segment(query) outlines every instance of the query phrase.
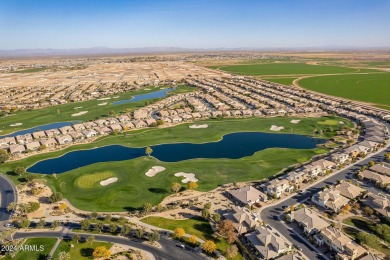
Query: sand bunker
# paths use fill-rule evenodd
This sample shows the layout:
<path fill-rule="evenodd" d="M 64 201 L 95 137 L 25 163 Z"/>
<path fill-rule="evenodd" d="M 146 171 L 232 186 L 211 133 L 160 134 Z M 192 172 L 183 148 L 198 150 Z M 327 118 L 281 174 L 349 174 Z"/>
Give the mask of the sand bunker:
<path fill-rule="evenodd" d="M 166 168 L 161 166 L 154 166 L 146 172 L 145 175 L 149 177 L 153 177 L 160 172 L 164 171 L 165 169 L 166 171 Z"/>
<path fill-rule="evenodd" d="M 19 126 L 23 125 L 23 123 L 16 123 L 9 125 L 12 127 Z"/>
<path fill-rule="evenodd" d="M 111 177 L 113 178 L 109 178 L 100 182 L 101 187 L 102 186 L 106 186 L 117 181 L 119 179 L 116 177 Z"/>
<path fill-rule="evenodd" d="M 120 98 L 118 97 L 120 96 L 116 96 L 112 98 L 117 99 Z"/>
<path fill-rule="evenodd" d="M 272 131 L 279 131 L 285 128 L 282 126 L 280 126 L 272 125 L 270 129 Z"/>
<path fill-rule="evenodd" d="M 79 109 L 83 107 L 81 106 L 80 107 L 76 107 L 73 109 Z"/>
<path fill-rule="evenodd" d="M 344 124 L 344 122 L 343 121 L 339 121 L 339 124 Z"/>
<path fill-rule="evenodd" d="M 208 128 L 208 125 L 207 124 L 204 124 L 200 125 L 190 125 L 189 128 L 197 129 L 200 128 Z"/>
<path fill-rule="evenodd" d="M 105 97 L 107 98 L 102 98 L 96 100 L 102 101 L 100 100 L 108 100 L 112 98 L 110 97 Z"/>
<path fill-rule="evenodd" d="M 184 183 L 192 182 L 196 182 L 199 180 L 195 178 L 195 174 L 193 173 L 178 172 L 178 173 L 173 174 L 177 177 L 181 177 L 180 176 L 186 177 L 181 181 Z"/>
<path fill-rule="evenodd" d="M 103 102 L 105 103 L 99 103 L 98 106 L 102 106 L 107 105 L 107 102 Z"/>
<path fill-rule="evenodd" d="M 290 122 L 294 124 L 298 124 L 301 120 L 291 120 Z"/>
<path fill-rule="evenodd" d="M 85 114 L 89 112 L 87 111 L 82 111 L 71 115 L 72 117 L 84 115 Z"/>

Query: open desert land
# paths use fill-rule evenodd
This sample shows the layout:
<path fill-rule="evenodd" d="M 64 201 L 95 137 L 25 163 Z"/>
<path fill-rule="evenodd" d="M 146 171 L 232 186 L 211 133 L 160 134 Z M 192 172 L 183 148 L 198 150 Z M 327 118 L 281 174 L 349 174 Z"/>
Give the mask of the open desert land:
<path fill-rule="evenodd" d="M 370 54 L 365 57 L 345 53 L 333 54 L 299 54 L 295 53 L 290 56 L 282 56 L 275 54 L 274 59 L 242 60 L 238 61 L 234 60 L 230 61 L 207 62 L 200 63 L 211 68 L 235 74 L 255 77 L 286 85 L 292 85 L 330 95 L 336 96 L 347 99 L 359 101 L 381 108 L 390 110 L 390 99 L 385 97 L 390 96 L 390 63 L 388 55 L 379 55 Z"/>

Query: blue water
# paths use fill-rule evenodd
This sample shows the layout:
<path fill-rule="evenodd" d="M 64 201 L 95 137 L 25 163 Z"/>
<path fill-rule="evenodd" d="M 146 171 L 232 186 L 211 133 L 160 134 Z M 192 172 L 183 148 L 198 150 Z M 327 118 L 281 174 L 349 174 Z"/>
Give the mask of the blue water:
<path fill-rule="evenodd" d="M 31 133 L 38 131 L 43 131 L 58 128 L 71 125 L 74 124 L 81 122 L 79 121 L 73 121 L 69 122 L 61 122 L 53 123 L 45 125 L 38 126 L 33 128 L 23 130 L 15 132 L 14 133 L 2 136 L 0 136 L 0 138 L 9 137 L 14 137 L 18 135 L 21 135 Z"/>
<path fill-rule="evenodd" d="M 253 155 L 255 152 L 274 147 L 284 148 L 307 149 L 315 148 L 317 144 L 324 143 L 326 140 L 299 135 L 250 132 L 241 132 L 225 135 L 221 141 L 200 144 L 186 143 L 160 144 L 152 147 L 153 151 L 152 155 L 160 161 L 173 162 L 198 158 L 225 158 L 236 159 Z M 26 170 L 29 172 L 46 174 L 61 173 L 92 164 L 100 162 L 118 161 L 134 159 L 145 155 L 145 148 L 134 148 L 117 145 L 111 145 L 109 146 L 86 150 L 74 151 L 61 156 L 61 157 L 49 159 L 39 162 Z"/>
<path fill-rule="evenodd" d="M 167 96 L 168 92 L 173 90 L 175 88 L 168 88 L 166 89 L 165 89 L 149 93 L 145 94 L 137 95 L 132 98 L 133 99 L 120 100 L 112 103 L 112 105 L 118 105 L 135 102 L 150 99 L 157 98 L 161 98 Z"/>

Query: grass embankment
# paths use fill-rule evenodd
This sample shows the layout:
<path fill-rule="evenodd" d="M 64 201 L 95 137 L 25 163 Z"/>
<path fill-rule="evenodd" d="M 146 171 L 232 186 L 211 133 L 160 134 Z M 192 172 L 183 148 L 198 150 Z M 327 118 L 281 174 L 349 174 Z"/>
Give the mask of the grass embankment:
<path fill-rule="evenodd" d="M 96 118 L 108 116 L 110 111 L 112 111 L 116 114 L 126 111 L 127 108 L 133 110 L 145 106 L 145 101 L 152 102 L 157 99 L 144 100 L 120 105 L 112 105 L 112 103 L 121 100 L 130 99 L 134 96 L 144 94 L 161 90 L 160 87 L 149 87 L 149 90 L 142 89 L 134 92 L 128 92 L 110 96 L 106 96 L 112 99 L 104 100 L 91 100 L 80 102 L 69 103 L 62 105 L 54 106 L 36 110 L 16 112 L 12 115 L 0 118 L 0 128 L 2 131 L 0 135 L 4 135 L 8 133 L 52 123 L 56 122 L 77 121 L 82 121 L 95 120 Z M 175 94 L 193 91 L 197 89 L 195 88 L 187 86 L 179 86 L 174 90 L 168 93 L 171 94 Z M 88 111 L 88 113 L 78 116 L 73 116 L 71 115 L 82 111 Z M 23 123 L 23 125 L 13 127 L 9 126 L 16 123 Z M 103 103 L 107 103 L 107 105 L 98 105 Z M 114 96 L 118 96 L 118 98 L 113 98 Z"/>
<path fill-rule="evenodd" d="M 105 246 L 107 250 L 108 249 L 109 249 L 114 245 L 111 243 L 95 241 L 91 243 L 88 242 L 78 243 L 71 241 L 66 241 L 62 240 L 58 246 L 53 256 L 53 259 L 58 259 L 58 254 L 61 252 L 69 252 L 70 254 L 70 259 L 72 260 L 87 259 L 93 259 L 92 254 L 95 248 L 99 246 Z M 75 247 L 71 247 L 72 244 Z"/>
<path fill-rule="evenodd" d="M 6 260 L 17 259 L 30 260 L 43 259 L 47 259 L 47 257 L 57 240 L 58 239 L 52 238 L 30 238 L 25 241 L 25 243 L 21 246 L 23 247 L 27 247 L 23 250 L 20 250 L 18 247 L 18 251 L 14 257 L 7 256 L 2 259 Z M 29 246 L 33 246 L 36 248 L 32 248 L 28 249 Z"/>
<path fill-rule="evenodd" d="M 292 85 L 293 81 L 297 78 L 262 78 L 262 79 L 273 82 L 285 85 Z"/>
<path fill-rule="evenodd" d="M 331 76 L 322 76 L 305 78 L 298 81 L 299 85 L 307 89 L 326 94 L 359 101 L 368 102 L 386 109 L 390 109 L 390 73 L 374 73 L 370 74 L 337 75 Z"/>
<path fill-rule="evenodd" d="M 152 157 L 143 157 L 131 160 L 105 163 L 97 163 L 60 174 L 55 177 L 47 175 L 37 175 L 45 180 L 53 190 L 61 192 L 78 208 L 93 211 L 119 211 L 130 210 L 141 207 L 146 201 L 156 205 L 165 197 L 171 194 L 170 188 L 171 182 L 181 182 L 182 177 L 177 177 L 173 174 L 181 171 L 195 173 L 199 181 L 199 191 L 207 191 L 225 183 L 258 180 L 272 176 L 288 166 L 306 161 L 315 155 L 326 152 L 326 150 L 318 148 L 305 150 L 272 148 L 258 152 L 253 155 L 239 159 L 195 159 L 171 163 L 161 162 Z M 203 129 L 188 129 L 188 123 L 169 128 L 140 130 L 123 135 L 107 136 L 94 143 L 70 147 L 62 151 L 37 155 L 20 161 L 10 162 L 0 165 L 0 172 L 8 173 L 18 166 L 27 167 L 41 160 L 58 156 L 70 151 L 90 148 L 113 144 L 119 144 L 134 147 L 141 147 L 163 143 L 191 142 L 197 143 L 217 141 L 226 133 L 248 131 L 270 132 L 270 126 L 274 124 L 286 127 L 281 132 L 294 133 L 313 136 L 313 129 L 324 130 L 324 135 L 316 134 L 315 137 L 326 138 L 332 137 L 336 131 L 342 127 L 353 127 L 352 123 L 344 119 L 332 117 L 312 118 L 259 118 L 208 120 L 198 122 L 209 124 L 209 128 Z M 85 176 L 97 174 L 108 171 L 117 177 L 119 181 L 103 187 L 95 180 L 89 187 L 84 187 L 79 183 L 87 183 L 80 180 Z M 151 178 L 144 175 L 147 170 L 156 165 L 164 166 L 166 170 Z M 329 126 L 321 123 L 329 120 L 344 121 L 337 126 Z M 12 175 L 8 175 L 17 183 L 23 180 L 24 176 L 20 177 Z M 291 124 L 292 119 L 301 119 L 300 124 Z M 334 132 L 326 132 L 331 128 Z"/>
<path fill-rule="evenodd" d="M 213 237 L 213 231 L 210 225 L 209 221 L 201 217 L 196 217 L 188 219 L 182 220 L 174 220 L 161 217 L 150 216 L 152 217 L 147 217 L 141 220 L 142 222 L 161 228 L 171 230 L 173 231 L 176 228 L 182 228 L 185 230 L 186 234 L 193 235 L 205 241 L 208 240 L 213 240 L 216 244 L 219 251 L 225 255 L 228 244 L 223 238 L 218 239 L 218 238 Z M 239 254 L 234 258 L 236 260 L 241 259 L 245 259 Z"/>

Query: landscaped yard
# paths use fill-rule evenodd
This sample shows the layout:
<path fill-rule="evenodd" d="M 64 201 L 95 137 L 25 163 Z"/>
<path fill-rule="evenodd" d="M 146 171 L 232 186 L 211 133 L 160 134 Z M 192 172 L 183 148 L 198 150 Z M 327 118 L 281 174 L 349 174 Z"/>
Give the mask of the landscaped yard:
<path fill-rule="evenodd" d="M 12 258 L 9 256 L 7 256 L 3 259 L 7 260 L 14 259 L 19 260 L 17 259 L 24 260 L 45 260 L 53 247 L 57 240 L 58 239 L 52 238 L 28 238 L 23 245 L 24 246 L 28 247 L 29 246 L 33 246 L 37 249 L 23 250 L 18 250 L 17 254 Z M 40 251 L 41 247 L 44 250 Z"/>
<path fill-rule="evenodd" d="M 195 217 L 190 219 L 180 220 L 176 220 L 159 217 L 151 216 L 152 217 L 147 217 L 141 220 L 142 222 L 158 227 L 170 230 L 174 230 L 176 228 L 183 228 L 187 234 L 194 235 L 199 238 L 203 240 L 213 240 L 216 244 L 219 251 L 224 254 L 228 245 L 225 239 L 217 239 L 212 236 L 213 232 L 212 228 L 207 220 L 201 217 Z M 238 254 L 234 259 L 234 260 L 243 259 L 242 255 Z"/>
<path fill-rule="evenodd" d="M 54 254 L 53 259 L 58 259 L 58 254 L 61 252 L 69 252 L 70 254 L 70 259 L 72 260 L 93 259 L 92 254 L 95 248 L 99 246 L 105 246 L 107 250 L 111 248 L 113 244 L 111 243 L 95 241 L 92 244 L 88 242 L 78 243 L 77 243 L 70 241 L 63 241 L 65 240 L 61 241 Z M 74 247 L 71 247 L 72 243 Z"/>
<path fill-rule="evenodd" d="M 98 163 L 60 174 L 55 177 L 48 175 L 37 175 L 44 179 L 53 190 L 61 192 L 75 206 L 83 210 L 110 211 L 119 211 L 130 210 L 141 207 L 144 203 L 149 202 L 155 205 L 162 201 L 166 196 L 171 194 L 170 187 L 172 182 L 181 182 L 182 177 L 176 177 L 173 173 L 182 172 L 196 173 L 200 191 L 208 191 L 222 184 L 234 182 L 258 180 L 272 176 L 288 166 L 306 161 L 315 155 L 326 152 L 323 148 L 307 149 L 289 149 L 273 148 L 258 152 L 253 155 L 239 159 L 195 159 L 169 163 L 158 161 L 152 157 L 141 157 L 136 159 L 116 162 Z M 99 141 L 90 144 L 74 146 L 58 152 L 42 154 L 21 160 L 0 165 L 0 172 L 11 172 L 16 166 L 23 166 L 27 168 L 38 161 L 49 158 L 59 156 L 69 151 L 102 146 L 112 144 L 120 144 L 135 147 L 142 147 L 162 143 L 190 142 L 199 143 L 219 140 L 222 135 L 233 132 L 248 131 L 257 131 L 270 132 L 270 126 L 274 124 L 286 127 L 281 132 L 290 132 L 307 135 L 313 135 L 313 129 L 324 130 L 324 135 L 316 134 L 315 137 L 330 138 L 334 133 L 327 132 L 330 126 L 317 123 L 329 120 L 343 121 L 344 123 L 331 128 L 335 131 L 342 127 L 352 127 L 352 123 L 346 120 L 332 117 L 314 118 L 303 118 L 299 124 L 293 124 L 289 121 L 297 118 L 281 118 L 259 118 L 237 119 L 209 120 L 198 122 L 210 124 L 208 129 L 189 129 L 187 124 L 161 129 L 156 128 L 130 132 L 126 135 L 116 135 L 104 137 Z M 153 177 L 144 176 L 147 170 L 156 165 L 166 167 L 165 171 Z M 118 178 L 117 182 L 101 187 L 97 182 L 108 176 L 107 172 Z M 9 176 L 17 183 L 24 178 L 10 174 Z"/>
<path fill-rule="evenodd" d="M 298 81 L 299 85 L 305 88 L 322 93 L 358 101 L 367 102 L 390 110 L 390 73 L 372 73 L 370 74 L 360 74 L 342 75 L 320 76 L 305 78 Z"/>

